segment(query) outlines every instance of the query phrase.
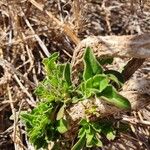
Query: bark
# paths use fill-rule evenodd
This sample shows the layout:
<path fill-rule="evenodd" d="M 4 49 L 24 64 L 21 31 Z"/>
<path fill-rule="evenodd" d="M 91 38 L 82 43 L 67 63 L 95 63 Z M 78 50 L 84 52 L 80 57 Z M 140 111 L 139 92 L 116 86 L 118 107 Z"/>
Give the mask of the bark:
<path fill-rule="evenodd" d="M 130 60 L 124 68 L 123 72 L 122 73 L 125 81 L 129 80 L 129 78 L 133 75 L 135 71 L 141 67 L 145 60 L 146 59 L 140 59 L 134 58 Z"/>

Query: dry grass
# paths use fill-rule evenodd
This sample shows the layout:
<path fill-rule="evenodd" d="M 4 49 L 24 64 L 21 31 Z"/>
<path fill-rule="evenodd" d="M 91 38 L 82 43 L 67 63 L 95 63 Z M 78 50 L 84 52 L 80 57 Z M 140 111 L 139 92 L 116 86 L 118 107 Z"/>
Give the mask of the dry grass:
<path fill-rule="evenodd" d="M 30 149 L 31 145 L 27 139 L 25 132 L 19 119 L 20 110 L 28 110 L 36 106 L 38 99 L 33 93 L 33 91 L 38 82 L 42 80 L 44 75 L 43 68 L 40 61 L 45 57 L 49 56 L 53 51 L 59 51 L 61 56 L 60 62 L 70 61 L 75 47 L 80 41 L 86 37 L 93 35 L 114 35 L 137 34 L 150 31 L 150 0 L 145 0 L 141 1 L 135 0 L 130 1 L 112 0 L 113 1 L 105 0 L 101 1 L 91 0 L 42 0 L 1 0 L 0 3 L 0 149 L 4 150 L 11 149 L 21 150 L 26 149 Z M 149 105 L 147 108 L 139 111 L 131 113 L 128 117 L 124 117 L 124 120 L 130 123 L 132 131 L 126 134 L 122 134 L 121 138 L 109 144 L 105 149 L 130 149 L 149 149 L 150 145 L 149 141 L 150 133 L 149 123 L 150 119 L 149 113 L 150 109 Z M 150 64 L 146 61 L 145 66 L 148 68 Z"/>

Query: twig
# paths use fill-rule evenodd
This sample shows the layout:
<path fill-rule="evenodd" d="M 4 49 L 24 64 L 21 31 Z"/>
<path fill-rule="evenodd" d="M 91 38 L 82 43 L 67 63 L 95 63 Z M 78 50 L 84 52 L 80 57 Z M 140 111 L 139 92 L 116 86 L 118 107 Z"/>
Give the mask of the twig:
<path fill-rule="evenodd" d="M 31 95 L 23 85 L 15 73 L 14 76 L 14 77 L 16 81 L 24 93 L 26 93 L 26 94 L 30 99 L 31 100 L 26 99 L 26 100 L 31 106 L 35 107 L 36 105 L 36 104 L 33 97 Z"/>
<path fill-rule="evenodd" d="M 138 119 L 134 117 L 135 118 L 131 117 L 123 116 L 122 121 L 128 122 L 132 124 L 142 124 L 143 125 L 150 126 L 150 121 L 142 120 L 138 120 Z"/>
<path fill-rule="evenodd" d="M 12 97 L 11 92 L 9 85 L 8 83 L 7 85 L 7 89 L 9 98 L 9 102 L 11 107 L 13 118 L 14 121 L 13 126 L 13 133 L 12 138 L 14 142 L 15 148 L 15 150 L 19 150 L 17 149 L 23 150 L 24 145 L 22 143 L 20 139 L 20 135 L 18 129 L 19 129 L 17 123 L 18 117 L 17 119 L 16 112 L 14 106 Z"/>
<path fill-rule="evenodd" d="M 75 25 L 76 33 L 77 35 L 79 31 L 79 29 L 80 31 L 82 27 L 83 29 L 83 22 L 82 17 L 84 9 L 84 5 L 85 6 L 84 0 L 76 0 L 72 2 L 73 9 L 73 13 L 72 17 Z"/>
<path fill-rule="evenodd" d="M 16 139 L 16 112 L 15 111 L 13 102 L 11 93 L 10 88 L 8 83 L 7 85 L 7 89 L 8 93 L 9 101 L 11 108 L 14 120 L 13 129 L 13 138 L 15 144 Z M 17 145 L 15 145 L 15 146 L 16 146 Z"/>
<path fill-rule="evenodd" d="M 102 5 L 102 9 L 104 10 L 105 14 L 105 18 L 106 24 L 110 35 L 112 32 L 110 21 L 111 12 L 110 9 L 105 6 L 106 0 L 103 0 Z"/>
<path fill-rule="evenodd" d="M 34 57 L 28 45 L 26 44 L 25 43 L 25 47 L 29 58 L 30 66 L 28 70 L 27 69 L 27 73 L 30 72 L 33 67 L 34 63 L 33 59 L 34 61 Z M 23 40 L 25 39 L 25 34 L 23 33 L 22 32 Z"/>
<path fill-rule="evenodd" d="M 59 13 L 60 15 L 61 22 L 64 23 L 64 19 L 62 14 L 61 1 L 59 0 L 57 0 Z"/>

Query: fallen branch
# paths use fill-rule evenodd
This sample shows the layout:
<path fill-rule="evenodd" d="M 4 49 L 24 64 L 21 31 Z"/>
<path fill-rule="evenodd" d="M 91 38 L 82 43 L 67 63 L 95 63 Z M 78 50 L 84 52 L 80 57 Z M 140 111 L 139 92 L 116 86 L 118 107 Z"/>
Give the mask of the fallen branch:
<path fill-rule="evenodd" d="M 147 34 L 139 35 L 120 36 L 97 36 L 89 37 L 80 42 L 76 48 L 74 52 L 73 58 L 72 61 L 72 65 L 74 72 L 83 68 L 83 64 L 82 61 L 83 55 L 85 48 L 89 46 L 90 47 L 92 48 L 94 53 L 97 58 L 118 57 L 123 58 L 137 58 L 142 59 L 149 58 L 150 56 L 150 33 L 145 33 Z"/>

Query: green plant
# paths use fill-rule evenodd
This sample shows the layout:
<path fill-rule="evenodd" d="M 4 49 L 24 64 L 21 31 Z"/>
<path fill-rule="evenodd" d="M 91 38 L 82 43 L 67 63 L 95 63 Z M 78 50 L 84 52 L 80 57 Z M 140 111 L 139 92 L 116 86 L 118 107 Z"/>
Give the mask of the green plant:
<path fill-rule="evenodd" d="M 45 79 L 42 81 L 36 89 L 35 92 L 40 98 L 41 100 L 36 107 L 30 112 L 22 113 L 21 116 L 22 119 L 25 123 L 29 139 L 35 146 L 38 149 L 42 147 L 47 148 L 49 141 L 58 142 L 62 138 L 64 133 L 68 131 L 69 127 L 69 122 L 66 118 L 66 108 L 73 103 L 77 103 L 82 100 L 95 96 L 100 97 L 108 103 L 112 104 L 121 109 L 130 109 L 130 104 L 128 100 L 124 97 L 120 95 L 117 91 L 122 85 L 123 81 L 120 73 L 113 70 L 104 71 L 100 63 L 94 56 L 91 49 L 89 47 L 85 50 L 84 59 L 84 67 L 83 76 L 81 80 L 79 85 L 75 86 L 71 80 L 71 70 L 70 63 L 61 64 L 57 62 L 58 53 L 53 53 L 50 57 L 43 60 L 44 68 L 45 66 L 46 75 Z M 78 135 L 79 141 L 73 146 L 72 150 L 79 150 L 82 146 L 90 147 L 97 146 L 102 147 L 101 137 L 101 133 L 106 135 L 107 139 L 114 140 L 116 131 L 115 131 L 111 122 L 90 122 L 87 118 L 83 118 L 78 125 L 80 126 Z M 104 64 L 108 61 L 100 61 Z"/>
<path fill-rule="evenodd" d="M 81 127 L 79 131 L 78 136 L 79 140 L 77 142 L 73 147 L 71 150 L 77 150 L 81 149 L 86 146 L 87 147 L 102 147 L 103 145 L 102 141 L 99 139 L 101 139 L 101 135 L 100 135 L 101 133 L 106 136 L 107 139 L 110 140 L 114 140 L 116 134 L 116 130 L 113 128 L 113 124 L 112 121 L 103 121 L 95 122 L 91 122 L 85 119 L 84 119 L 80 121 L 80 125 Z"/>

